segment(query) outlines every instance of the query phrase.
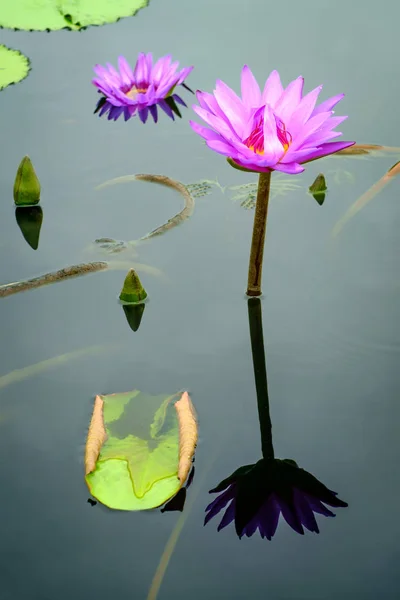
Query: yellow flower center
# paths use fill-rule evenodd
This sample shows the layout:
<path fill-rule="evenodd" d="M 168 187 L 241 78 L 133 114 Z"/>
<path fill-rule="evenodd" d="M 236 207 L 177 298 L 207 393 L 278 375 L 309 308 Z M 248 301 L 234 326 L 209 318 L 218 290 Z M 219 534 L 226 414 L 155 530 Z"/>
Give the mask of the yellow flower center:
<path fill-rule="evenodd" d="M 135 83 L 125 94 L 126 94 L 126 96 L 133 100 L 136 99 L 137 95 L 140 93 L 144 94 L 145 93 L 147 92 L 147 88 L 140 87 L 136 87 Z"/>
<path fill-rule="evenodd" d="M 264 134 L 263 130 L 264 112 L 263 106 L 255 115 L 254 126 L 251 133 L 243 142 L 247 147 L 255 153 L 262 156 L 264 153 Z M 284 152 L 282 158 L 286 153 L 292 141 L 292 138 L 285 125 L 279 118 L 275 116 L 277 136 L 283 148 Z"/>

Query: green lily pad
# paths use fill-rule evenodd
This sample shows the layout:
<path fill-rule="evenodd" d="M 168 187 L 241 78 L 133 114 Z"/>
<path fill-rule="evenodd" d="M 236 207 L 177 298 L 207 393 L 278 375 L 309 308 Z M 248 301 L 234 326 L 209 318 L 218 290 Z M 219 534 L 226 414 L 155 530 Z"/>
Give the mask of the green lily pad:
<path fill-rule="evenodd" d="M 13 0 L 9 2 L 2 2 L 0 9 L 0 27 L 27 30 L 57 30 L 68 27 L 72 28 L 72 26 L 64 17 L 62 12 L 59 7 L 60 3 L 56 0 Z"/>
<path fill-rule="evenodd" d="M 114 22 L 123 17 L 133 16 L 141 8 L 147 6 L 148 0 L 12 0 L 2 2 L 0 8 L 0 27 L 28 30 L 58 30 L 63 28 L 78 29 L 92 25 L 101 25 Z"/>
<path fill-rule="evenodd" d="M 30 69 L 30 64 L 29 59 L 18 51 L 8 48 L 4 45 L 0 45 L 0 90 L 10 85 L 21 81 L 27 76 Z"/>
<path fill-rule="evenodd" d="M 133 16 L 142 8 L 148 4 L 148 0 L 62 0 L 56 3 L 60 5 L 60 9 L 65 18 L 70 19 L 72 24 L 82 27 L 86 27 L 92 25 L 101 25 L 114 22 L 121 18 Z"/>
<path fill-rule="evenodd" d="M 156 508 L 163 504 L 178 492 L 182 485 L 178 477 L 179 453 L 179 436 L 178 419 L 174 405 L 181 394 L 152 396 L 135 390 L 126 393 L 98 396 L 102 403 L 102 419 L 105 432 L 94 469 L 86 475 L 86 481 L 92 495 L 99 501 L 110 508 L 130 511 Z M 92 428 L 95 412 L 94 412 L 86 446 L 86 452 L 93 441 L 90 434 L 97 428 Z"/>

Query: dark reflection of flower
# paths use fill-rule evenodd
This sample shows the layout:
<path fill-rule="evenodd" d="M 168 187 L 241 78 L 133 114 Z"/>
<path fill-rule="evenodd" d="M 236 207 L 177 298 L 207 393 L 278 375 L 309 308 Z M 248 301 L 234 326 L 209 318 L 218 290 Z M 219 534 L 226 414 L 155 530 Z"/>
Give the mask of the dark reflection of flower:
<path fill-rule="evenodd" d="M 271 540 L 277 529 L 280 513 L 289 525 L 299 534 L 304 534 L 303 526 L 311 532 L 320 533 L 314 513 L 334 517 L 334 513 L 327 508 L 325 504 L 334 507 L 344 507 L 349 506 L 337 497 L 336 493 L 330 490 L 310 473 L 298 467 L 294 460 L 262 459 L 255 464 L 241 467 L 210 492 L 222 492 L 207 508 L 208 513 L 205 519 L 205 524 L 228 505 L 218 527 L 219 531 L 234 521 L 237 534 L 240 538 L 244 535 L 250 537 L 258 530 L 262 537 Z"/>
<path fill-rule="evenodd" d="M 241 467 L 209 492 L 219 494 L 206 508 L 205 525 L 225 508 L 222 519 L 219 524 L 218 532 L 234 521 L 237 535 L 251 537 L 258 529 L 261 537 L 271 540 L 276 531 L 281 513 L 285 520 L 293 530 L 302 535 L 305 528 L 311 532 L 320 533 L 315 514 L 331 517 L 336 515 L 326 507 L 348 507 L 347 503 L 339 499 L 336 492 L 330 490 L 314 476 L 297 465 L 295 461 L 288 459 L 283 460 L 275 458 L 272 440 L 272 428 L 270 416 L 266 368 L 262 326 L 261 305 L 259 298 L 250 298 L 248 302 L 250 333 L 253 359 L 261 437 L 262 457 L 257 463 Z"/>
<path fill-rule="evenodd" d="M 92 81 L 102 95 L 97 105 L 95 112 L 99 112 L 99 116 L 107 114 L 109 120 L 116 120 L 123 114 L 125 121 L 137 114 L 142 122 L 146 122 L 150 113 L 155 123 L 158 119 L 158 106 L 174 121 L 174 114 L 180 117 L 181 115 L 177 105 L 187 106 L 182 98 L 175 92 L 175 88 L 180 85 L 191 91 L 184 82 L 194 67 L 187 67 L 178 71 L 179 62 L 173 62 L 170 55 L 164 56 L 153 64 L 153 58 L 151 53 L 140 53 L 133 70 L 127 61 L 122 55 L 118 59 L 119 72 L 111 64 L 107 63 L 106 67 L 97 64 L 94 68 L 96 76 Z"/>

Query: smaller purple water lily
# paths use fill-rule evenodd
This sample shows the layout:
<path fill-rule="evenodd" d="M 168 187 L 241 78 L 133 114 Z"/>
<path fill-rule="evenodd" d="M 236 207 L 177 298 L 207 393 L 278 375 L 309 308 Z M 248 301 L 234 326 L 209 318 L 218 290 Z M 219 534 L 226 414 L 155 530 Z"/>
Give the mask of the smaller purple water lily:
<path fill-rule="evenodd" d="M 336 515 L 324 505 L 335 507 L 348 507 L 347 503 L 339 499 L 336 493 L 330 490 L 311 474 L 301 468 L 292 460 L 262 459 L 255 464 L 241 467 L 209 493 L 223 492 L 207 506 L 204 525 L 228 505 L 218 528 L 218 532 L 234 521 L 237 534 L 240 538 L 244 535 L 250 537 L 258 530 L 262 537 L 271 540 L 277 529 L 280 513 L 293 530 L 304 536 L 304 528 L 312 532 L 320 533 L 314 512 L 331 518 Z"/>
<path fill-rule="evenodd" d="M 187 106 L 180 96 L 173 92 L 176 86 L 181 85 L 191 91 L 184 82 L 194 67 L 185 67 L 178 71 L 179 61 L 172 62 L 171 55 L 166 55 L 153 64 L 153 58 L 151 53 L 140 53 L 133 71 L 126 59 L 120 55 L 118 59 L 119 72 L 108 62 L 105 67 L 98 64 L 93 68 L 97 76 L 91 81 L 98 89 L 102 96 L 97 105 L 95 112 L 99 112 L 99 116 L 108 114 L 108 120 L 116 120 L 123 114 L 126 121 L 137 113 L 144 124 L 150 114 L 156 123 L 158 119 L 157 107 L 162 108 L 167 115 L 174 120 L 174 114 L 180 115 L 177 105 Z"/>

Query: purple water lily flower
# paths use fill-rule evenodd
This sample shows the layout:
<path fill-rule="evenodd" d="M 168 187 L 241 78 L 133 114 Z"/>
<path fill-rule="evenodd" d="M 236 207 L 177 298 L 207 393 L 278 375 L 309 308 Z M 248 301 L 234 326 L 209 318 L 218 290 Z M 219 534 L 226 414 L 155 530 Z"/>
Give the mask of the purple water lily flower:
<path fill-rule="evenodd" d="M 119 56 L 118 61 L 119 72 L 108 62 L 105 67 L 97 64 L 94 68 L 96 76 L 92 81 L 102 95 L 95 112 L 99 111 L 99 117 L 108 112 L 108 119 L 116 120 L 123 114 L 126 121 L 137 113 L 144 124 L 150 113 L 156 123 L 158 119 L 157 105 L 161 107 L 170 118 L 174 119 L 174 113 L 180 115 L 175 104 L 187 105 L 178 94 L 173 93 L 176 86 L 182 85 L 188 89 L 184 82 L 194 67 L 186 67 L 178 71 L 179 62 L 173 62 L 170 55 L 160 58 L 153 66 L 153 58 L 151 53 L 140 53 L 133 71 L 124 56 Z"/>
<path fill-rule="evenodd" d="M 348 507 L 347 503 L 339 499 L 336 493 L 330 490 L 311 474 L 300 468 L 293 460 L 262 459 L 254 465 L 248 465 L 240 468 L 209 493 L 223 492 L 207 506 L 204 525 L 228 505 L 218 527 L 219 531 L 234 521 L 237 534 L 240 538 L 244 535 L 250 537 L 258 530 L 262 537 L 271 540 L 277 529 L 280 513 L 293 530 L 302 535 L 304 534 L 303 526 L 311 532 L 320 533 L 314 513 L 332 517 L 336 516 L 324 504 L 334 507 Z"/>
<path fill-rule="evenodd" d="M 262 93 L 253 74 L 248 66 L 244 66 L 241 75 L 241 98 L 221 80 L 217 80 L 214 94 L 198 91 L 196 95 L 200 106 L 193 107 L 198 116 L 202 118 L 210 128 L 202 126 L 194 122 L 190 123 L 194 131 L 204 138 L 208 147 L 226 157 L 233 166 L 256 172 L 281 171 L 291 174 L 296 174 L 304 171 L 303 163 L 337 152 L 354 144 L 348 141 L 334 142 L 329 141 L 341 135 L 335 128 L 348 117 L 342 116 L 333 116 L 333 107 L 343 98 L 344 94 L 337 95 L 316 106 L 317 98 L 323 86 L 319 86 L 303 97 L 303 78 L 299 77 L 293 81 L 284 89 L 277 71 L 272 71 L 267 80 Z"/>

